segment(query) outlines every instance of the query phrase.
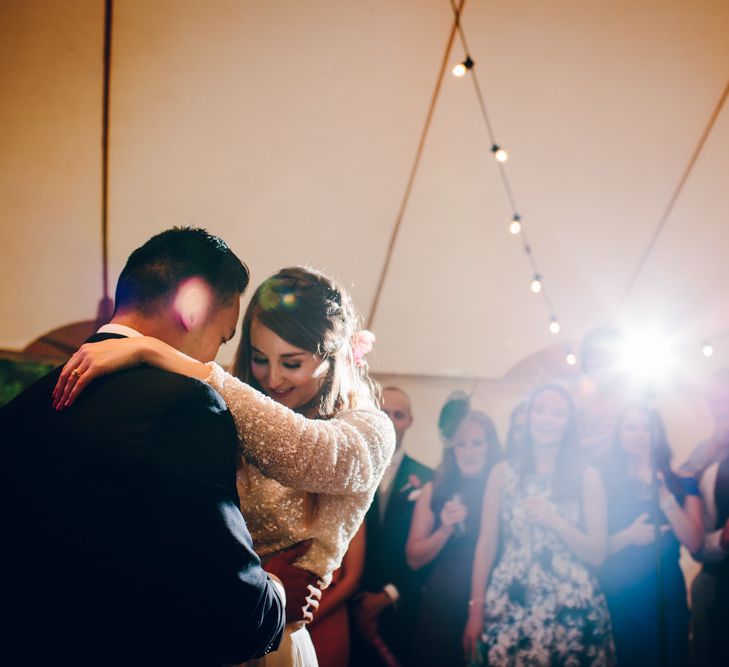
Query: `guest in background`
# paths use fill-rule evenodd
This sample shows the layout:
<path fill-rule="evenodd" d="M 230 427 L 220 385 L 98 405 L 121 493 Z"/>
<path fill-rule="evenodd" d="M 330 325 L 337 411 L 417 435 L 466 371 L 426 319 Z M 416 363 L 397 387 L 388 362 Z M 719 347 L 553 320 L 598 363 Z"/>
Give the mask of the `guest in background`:
<path fill-rule="evenodd" d="M 322 594 L 320 604 L 313 621 L 309 625 L 309 631 L 316 650 L 319 667 L 346 667 L 349 661 L 350 645 L 350 630 L 348 602 L 359 586 L 364 566 L 365 552 L 365 527 L 363 523 L 351 542 L 342 562 L 341 567 L 334 572 L 330 586 Z"/>
<path fill-rule="evenodd" d="M 671 454 L 661 416 L 645 403 L 630 403 L 618 419 L 610 466 L 605 473 L 608 513 L 608 557 L 601 570 L 600 577 L 610 609 L 618 663 L 644 667 L 669 665 L 682 666 L 688 663 L 689 612 L 686 599 L 686 586 L 679 562 L 681 543 L 694 552 L 701 546 L 703 535 L 702 506 L 696 478 L 678 476 L 670 467 Z M 656 530 L 652 518 L 656 501 L 651 487 L 653 466 L 657 467 L 660 539 L 661 599 L 657 599 Z M 660 630 L 657 604 L 659 600 L 664 611 L 665 633 Z"/>
<path fill-rule="evenodd" d="M 439 428 L 445 444 L 442 461 L 435 474 L 434 481 L 427 483 L 417 501 L 406 550 L 408 564 L 416 571 L 429 565 L 429 573 L 422 591 L 421 602 L 413 649 L 413 662 L 421 666 L 441 667 L 463 663 L 462 633 L 466 622 L 473 556 L 479 529 L 484 489 L 490 469 L 502 458 L 497 432 L 490 418 L 484 413 L 470 410 L 468 399 L 455 399 L 447 402 L 440 413 Z"/>
<path fill-rule="evenodd" d="M 709 377 L 706 388 L 706 402 L 714 423 L 713 431 L 710 437 L 698 444 L 681 468 L 682 473 L 693 475 L 700 480 L 700 489 L 704 505 L 704 525 L 709 543 L 708 548 L 703 548 L 694 556 L 704 564 L 694 580 L 691 587 L 691 648 L 694 665 L 709 665 L 713 642 L 708 612 L 714 603 L 716 582 L 721 565 L 722 552 L 712 547 L 711 541 L 716 539 L 717 532 L 723 525 L 716 511 L 717 506 L 715 482 L 720 463 L 729 457 L 729 369 L 724 368 L 716 371 Z M 714 538 L 709 537 L 713 532 Z"/>
<path fill-rule="evenodd" d="M 591 331 L 584 337 L 580 349 L 581 374 L 573 395 L 579 420 L 579 439 L 582 456 L 600 471 L 613 444 L 615 424 L 624 404 L 627 391 L 625 375 L 625 369 L 619 368 L 621 339 L 618 333 L 608 328 L 598 328 Z"/>
<path fill-rule="evenodd" d="M 533 394 L 527 408 L 527 433 L 521 454 L 516 461 L 505 461 L 494 466 L 487 482 L 479 536 L 474 559 L 471 594 L 468 604 L 468 620 L 463 638 L 464 648 L 469 659 L 485 658 L 490 665 L 610 665 L 614 663 L 614 649 L 606 600 L 589 568 L 601 565 L 606 555 L 607 537 L 605 497 L 601 477 L 595 469 L 580 463 L 576 414 L 570 395 L 558 385 L 539 387 Z M 503 541 L 503 553 L 494 567 L 500 536 Z M 485 655 L 480 656 L 479 639 L 485 643 Z"/>
<path fill-rule="evenodd" d="M 383 409 L 392 420 L 396 436 L 396 451 L 379 487 L 365 520 L 367 548 L 363 578 L 363 590 L 353 603 L 353 611 L 360 641 L 353 644 L 352 658 L 353 664 L 371 667 L 378 665 L 406 664 L 417 610 L 422 574 L 414 572 L 408 567 L 405 556 L 405 547 L 416 499 L 432 476 L 432 470 L 406 454 L 402 446 L 405 434 L 413 422 L 410 399 L 401 389 L 390 387 L 383 390 Z"/>
<path fill-rule="evenodd" d="M 505 452 L 506 458 L 513 460 L 517 459 L 526 435 L 526 412 L 527 402 L 522 400 L 513 409 L 510 418 L 509 430 L 507 435 Z"/>
<path fill-rule="evenodd" d="M 706 534 L 700 554 L 706 565 L 712 564 L 713 596 L 706 610 L 705 623 L 710 644 L 706 647 L 703 662 L 694 664 L 717 666 L 729 665 L 729 646 L 726 640 L 727 619 L 729 619 L 729 455 L 720 462 L 709 467 L 702 477 L 701 484 L 702 496 L 706 499 L 708 506 L 706 514 L 712 522 L 710 525 L 715 528 Z"/>

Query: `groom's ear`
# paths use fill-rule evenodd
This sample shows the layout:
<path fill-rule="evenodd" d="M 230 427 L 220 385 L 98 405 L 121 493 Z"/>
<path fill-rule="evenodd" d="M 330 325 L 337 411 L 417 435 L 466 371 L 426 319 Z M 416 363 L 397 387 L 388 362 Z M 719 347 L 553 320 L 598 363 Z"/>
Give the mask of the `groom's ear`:
<path fill-rule="evenodd" d="M 174 309 L 177 314 L 184 329 L 188 332 L 201 326 L 206 320 L 210 310 L 212 301 L 212 296 L 206 283 L 199 279 L 193 278 L 180 286 L 174 301 Z"/>

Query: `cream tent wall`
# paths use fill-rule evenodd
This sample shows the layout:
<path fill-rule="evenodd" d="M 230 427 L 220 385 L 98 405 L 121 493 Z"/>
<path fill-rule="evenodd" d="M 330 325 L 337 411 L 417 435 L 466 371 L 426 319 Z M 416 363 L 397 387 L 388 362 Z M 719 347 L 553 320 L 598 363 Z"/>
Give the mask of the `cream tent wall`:
<path fill-rule="evenodd" d="M 528 290 L 532 273 L 517 240 L 507 232 L 511 215 L 469 80 L 446 76 L 374 324 L 378 339 L 375 367 L 385 381 L 401 384 L 412 393 L 418 418 L 406 444 L 418 457 L 435 464 L 440 454 L 434 426 L 442 399 L 454 388 L 476 390 L 503 430 L 512 404 L 594 325 L 610 323 L 626 328 L 654 321 L 679 340 L 687 371 L 662 400 L 680 453 L 709 429 L 697 386 L 708 370 L 729 361 L 728 263 L 729 231 L 729 109 L 721 110 L 651 255 L 625 299 L 625 289 L 720 100 L 729 76 L 729 5 L 724 1 L 468 1 L 462 19 L 497 136 L 512 156 L 507 164 L 524 222 L 563 330 L 557 338 L 548 332 L 545 305 Z M 448 0 L 268 1 L 117 0 L 114 4 L 110 160 L 110 274 L 115 277 L 129 252 L 153 233 L 175 224 L 203 225 L 226 238 L 252 268 L 255 283 L 285 264 L 309 262 L 347 283 L 365 316 L 369 312 L 453 19 Z M 41 334 L 66 323 L 93 318 L 101 290 L 100 229 L 100 163 L 103 1 L 0 0 L 0 268 L 0 348 L 21 349 Z M 714 359 L 702 359 L 700 341 L 716 336 Z M 465 54 L 457 41 L 448 62 L 460 61 Z"/>

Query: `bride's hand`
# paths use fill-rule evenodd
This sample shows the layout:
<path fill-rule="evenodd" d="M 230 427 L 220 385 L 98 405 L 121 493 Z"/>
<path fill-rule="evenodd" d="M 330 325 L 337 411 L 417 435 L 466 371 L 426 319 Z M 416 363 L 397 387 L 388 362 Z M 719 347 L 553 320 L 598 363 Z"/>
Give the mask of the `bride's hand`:
<path fill-rule="evenodd" d="M 58 411 L 70 406 L 89 383 L 95 378 L 118 371 L 122 369 L 139 365 L 144 362 L 149 343 L 148 337 L 136 337 L 132 338 L 110 339 L 82 345 L 64 366 L 53 393 L 53 407 Z"/>

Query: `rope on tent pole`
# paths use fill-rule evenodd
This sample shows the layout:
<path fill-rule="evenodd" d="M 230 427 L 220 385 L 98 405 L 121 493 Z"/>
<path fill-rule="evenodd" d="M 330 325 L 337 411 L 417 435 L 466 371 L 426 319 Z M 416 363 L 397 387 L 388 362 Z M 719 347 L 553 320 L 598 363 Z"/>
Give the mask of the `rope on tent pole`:
<path fill-rule="evenodd" d="M 106 322 L 111 318 L 111 300 L 109 294 L 108 231 L 109 203 L 109 125 L 111 62 L 112 25 L 113 15 L 113 0 L 105 0 L 104 35 L 103 66 L 102 124 L 102 167 L 101 200 L 101 229 L 102 251 L 102 295 L 98 311 L 98 320 Z"/>
<path fill-rule="evenodd" d="M 729 94 L 729 81 L 728 81 L 715 108 L 673 193 L 663 214 L 660 218 L 656 227 L 636 267 L 627 283 L 617 310 L 621 310 L 654 249 L 660 236 L 691 173 L 699 157 Z"/>
<path fill-rule="evenodd" d="M 400 208 L 398 212 L 389 242 L 384 262 L 368 317 L 366 327 L 372 329 L 382 293 L 390 266 L 395 246 L 419 167 L 425 144 L 441 89 L 454 39 L 459 27 L 460 15 L 467 0 L 460 0 L 460 4 L 454 9 L 455 17 L 443 56 L 440 68 L 423 129 L 421 134 L 416 153 Z"/>

